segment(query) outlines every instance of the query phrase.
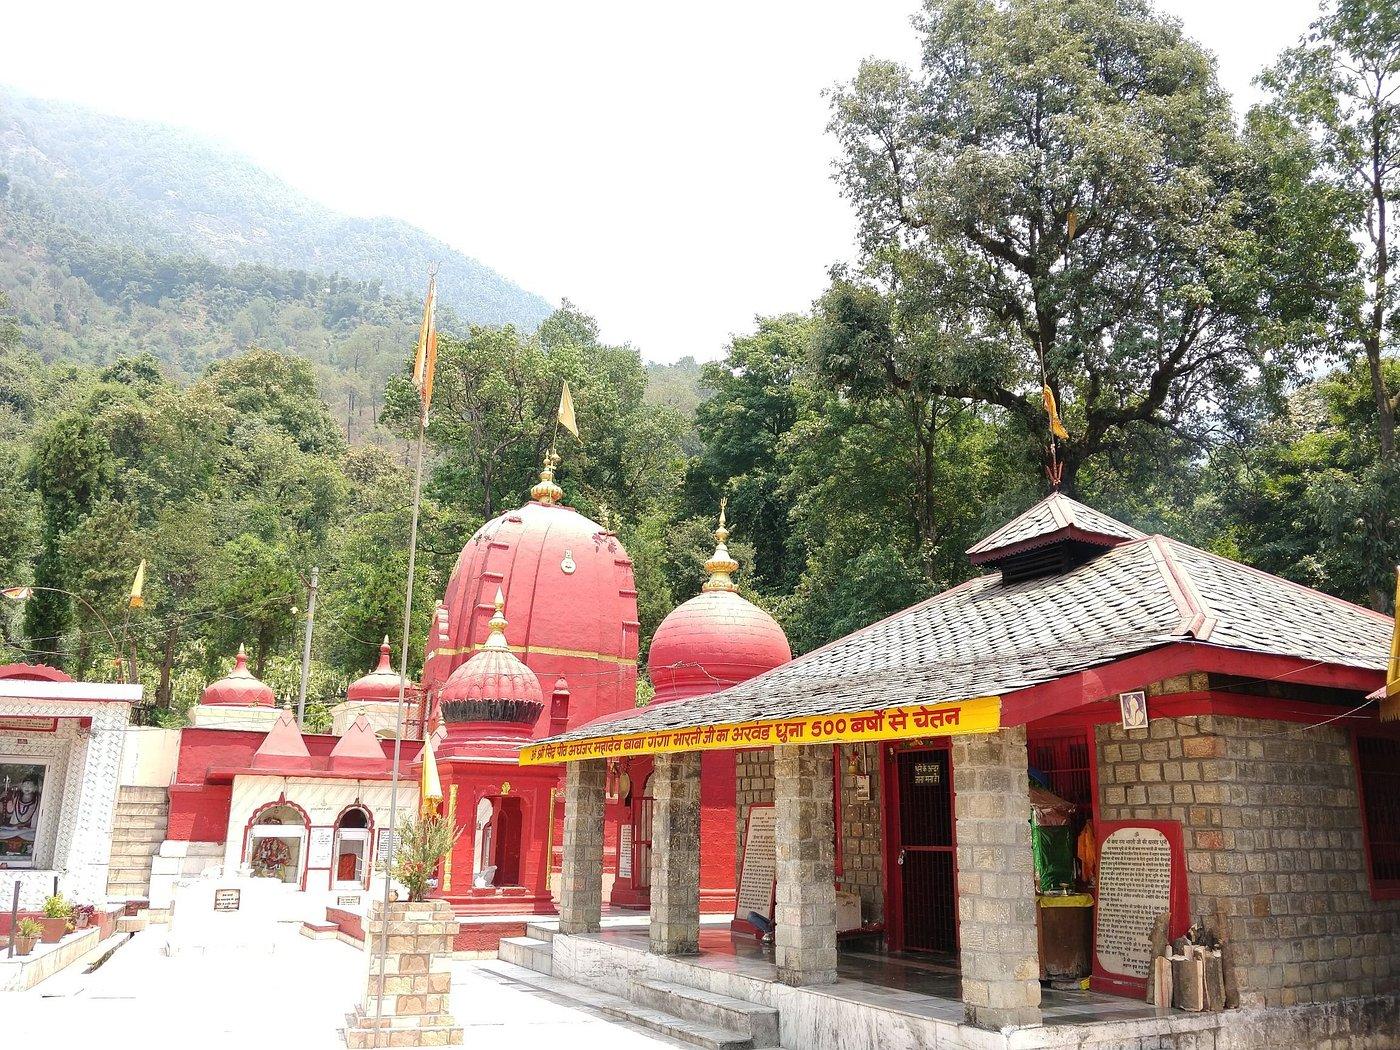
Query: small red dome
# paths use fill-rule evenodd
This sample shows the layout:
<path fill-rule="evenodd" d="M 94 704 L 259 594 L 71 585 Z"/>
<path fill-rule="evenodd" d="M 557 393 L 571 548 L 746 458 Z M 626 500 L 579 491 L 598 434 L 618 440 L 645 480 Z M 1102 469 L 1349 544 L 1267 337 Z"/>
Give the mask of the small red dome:
<path fill-rule="evenodd" d="M 656 630 L 648 655 L 648 667 L 655 690 L 654 702 L 666 702 L 719 691 L 790 661 L 793 655 L 784 632 L 772 616 L 731 590 L 704 591 L 673 610 Z"/>
<path fill-rule="evenodd" d="M 207 686 L 200 699 L 200 704 L 207 706 L 248 706 L 275 707 L 275 696 L 272 688 L 255 677 L 247 668 L 247 659 L 245 649 L 241 645 L 233 669 L 229 674 Z"/>
<path fill-rule="evenodd" d="M 375 669 L 349 685 L 347 692 L 347 700 L 398 702 L 401 677 L 392 667 L 390 645 L 386 636 L 380 647 L 380 656 L 378 664 Z M 418 690 L 416 684 L 408 678 L 405 682 L 405 696 L 415 696 Z"/>
<path fill-rule="evenodd" d="M 705 566 L 711 574 L 701 593 L 674 609 L 656 630 L 648 655 L 648 668 L 655 690 L 654 702 L 667 702 L 715 692 L 749 679 L 791 660 L 792 654 L 786 635 L 773 617 L 741 596 L 729 575 L 739 568 L 724 546 L 728 537 L 722 505 L 715 552 Z"/>
<path fill-rule="evenodd" d="M 491 632 L 483 648 L 453 672 L 437 695 L 443 720 L 448 723 L 487 721 L 527 721 L 532 724 L 544 708 L 542 691 L 537 675 L 509 650 L 505 636 L 504 597 L 498 590 L 495 615 L 489 623 Z"/>

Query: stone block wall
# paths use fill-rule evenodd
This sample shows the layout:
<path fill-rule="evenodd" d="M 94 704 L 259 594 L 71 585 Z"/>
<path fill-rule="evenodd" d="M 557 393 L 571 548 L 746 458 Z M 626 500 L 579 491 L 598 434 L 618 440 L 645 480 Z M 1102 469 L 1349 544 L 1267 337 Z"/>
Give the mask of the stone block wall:
<path fill-rule="evenodd" d="M 879 922 L 884 920 L 884 829 L 882 814 L 882 789 L 881 746 L 877 743 L 842 745 L 840 749 L 842 798 L 840 814 L 842 843 L 840 886 L 844 889 L 856 893 L 861 897 L 863 919 L 868 922 Z M 857 801 L 856 778 L 861 772 L 870 777 L 870 797 L 868 802 Z M 852 759 L 858 770 L 852 773 Z"/>
<path fill-rule="evenodd" d="M 884 833 L 883 828 L 881 746 L 877 743 L 840 745 L 842 803 L 841 808 L 842 861 L 843 875 L 837 880 L 843 889 L 858 893 L 861 898 L 864 922 L 879 922 L 884 920 Z M 749 809 L 756 804 L 770 804 L 775 801 L 772 750 L 763 749 L 736 752 L 736 886 L 742 869 L 743 838 Z M 855 779 L 858 774 L 851 771 L 852 757 L 857 761 L 858 771 L 871 777 L 870 802 L 857 801 Z"/>
<path fill-rule="evenodd" d="M 1234 980 L 1242 1006 L 1284 1006 L 1393 991 L 1400 976 L 1400 901 L 1372 900 L 1363 849 L 1360 805 L 1349 732 L 1335 725 L 1312 728 L 1285 722 L 1210 715 L 1152 719 L 1146 731 L 1125 732 L 1117 723 L 1096 727 L 1101 820 L 1159 819 L 1182 822 L 1192 915 L 1223 931 L 1233 947 Z"/>

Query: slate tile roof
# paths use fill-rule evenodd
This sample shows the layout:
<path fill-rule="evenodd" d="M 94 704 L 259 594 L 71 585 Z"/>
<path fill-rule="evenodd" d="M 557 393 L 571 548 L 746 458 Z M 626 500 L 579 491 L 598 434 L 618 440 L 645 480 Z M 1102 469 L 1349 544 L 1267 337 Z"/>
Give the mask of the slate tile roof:
<path fill-rule="evenodd" d="M 1143 538 L 1144 534 L 1130 526 L 1056 491 L 969 548 L 966 553 L 976 561 L 986 560 L 997 552 L 1008 548 L 1031 546 L 1038 538 L 1049 542 L 1058 534 L 1071 530 L 1083 537 L 1101 539 L 1106 547 L 1119 542 Z"/>
<path fill-rule="evenodd" d="M 981 696 L 1007 694 L 1150 649 L 1182 641 L 1199 641 L 1245 651 L 1378 670 L 1385 667 L 1392 627 L 1390 618 L 1164 537 L 1139 535 L 1064 573 L 1006 584 L 998 572 L 981 576 L 741 684 L 712 694 L 609 716 L 555 739 L 570 740 L 617 734 L 965 700 Z M 1096 512 L 1096 527 L 1136 531 Z"/>

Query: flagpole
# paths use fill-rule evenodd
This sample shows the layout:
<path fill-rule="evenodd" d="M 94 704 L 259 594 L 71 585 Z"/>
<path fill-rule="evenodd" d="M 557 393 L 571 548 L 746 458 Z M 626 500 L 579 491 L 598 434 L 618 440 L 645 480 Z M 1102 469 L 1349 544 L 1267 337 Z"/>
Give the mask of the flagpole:
<path fill-rule="evenodd" d="M 388 1042 L 381 1042 L 382 1029 L 382 1009 L 385 983 L 392 861 L 397 848 L 397 815 L 406 681 L 411 623 L 417 536 L 419 519 L 427 408 L 422 406 L 417 437 L 408 560 L 408 571 L 401 640 L 401 651 L 393 755 L 391 771 L 391 789 L 388 826 L 390 847 L 389 863 L 384 873 L 383 915 L 378 947 L 379 963 L 375 1011 L 375 1046 L 386 1046 Z"/>

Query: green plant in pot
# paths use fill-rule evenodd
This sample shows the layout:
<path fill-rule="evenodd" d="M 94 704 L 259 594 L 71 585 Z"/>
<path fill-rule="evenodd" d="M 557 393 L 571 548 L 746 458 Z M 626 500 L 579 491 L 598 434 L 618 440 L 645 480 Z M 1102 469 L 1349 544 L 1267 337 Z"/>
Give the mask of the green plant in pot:
<path fill-rule="evenodd" d="M 55 932 L 60 938 L 64 933 L 70 932 L 74 929 L 73 914 L 73 905 L 58 893 L 46 898 L 43 907 L 43 914 L 47 920 L 60 920 L 63 926 L 54 929 L 45 940 L 53 940 Z"/>
<path fill-rule="evenodd" d="M 31 954 L 42 932 L 42 926 L 36 919 L 28 917 L 19 920 L 14 933 L 14 944 L 17 955 L 24 956 Z"/>
<path fill-rule="evenodd" d="M 408 890 L 410 901 L 423 901 L 440 862 L 451 850 L 461 833 L 440 815 L 433 815 L 414 821 L 406 821 L 400 826 L 392 871 L 392 875 Z"/>

